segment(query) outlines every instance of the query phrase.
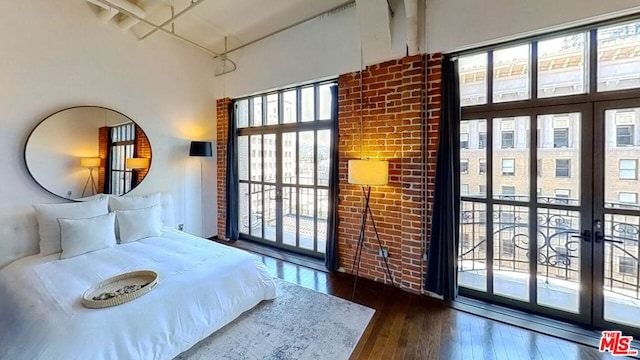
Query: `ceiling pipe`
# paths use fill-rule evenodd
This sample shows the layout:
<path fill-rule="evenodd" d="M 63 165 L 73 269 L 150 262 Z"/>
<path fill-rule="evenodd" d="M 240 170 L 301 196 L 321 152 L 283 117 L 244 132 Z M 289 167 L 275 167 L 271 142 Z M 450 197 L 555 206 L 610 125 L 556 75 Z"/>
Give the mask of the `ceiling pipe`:
<path fill-rule="evenodd" d="M 418 27 L 419 29 L 418 20 L 418 0 L 404 0 L 407 24 L 406 29 L 406 35 L 407 55 L 412 56 L 418 54 L 420 50 L 419 50 Z"/>
<path fill-rule="evenodd" d="M 167 34 L 172 36 L 190 45 L 208 53 L 216 57 L 221 55 L 205 47 L 190 40 L 172 32 L 161 27 L 143 18 L 138 16 L 131 12 L 119 6 L 113 5 L 112 0 L 86 0 L 93 3 L 98 2 L 104 4 L 102 5 L 111 6 L 121 12 L 131 17 L 135 18 L 141 22 Z M 126 2 L 126 0 L 121 0 Z"/>
<path fill-rule="evenodd" d="M 171 16 L 170 18 L 158 26 L 141 37 L 140 40 L 143 40 L 154 33 L 159 29 L 157 28 L 163 28 L 167 25 L 174 22 L 189 11 L 196 7 L 198 5 L 204 2 L 206 0 L 192 0 L 191 4 L 176 14 Z"/>

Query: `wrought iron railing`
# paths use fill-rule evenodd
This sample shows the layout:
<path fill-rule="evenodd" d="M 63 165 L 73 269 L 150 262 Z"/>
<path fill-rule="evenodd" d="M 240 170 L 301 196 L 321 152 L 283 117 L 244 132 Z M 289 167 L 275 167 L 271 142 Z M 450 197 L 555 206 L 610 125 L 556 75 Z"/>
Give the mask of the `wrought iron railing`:
<path fill-rule="evenodd" d="M 487 205 L 481 202 L 465 201 L 461 203 L 460 224 L 459 272 L 486 270 L 487 264 L 487 246 L 491 243 L 493 247 L 493 269 L 529 274 L 530 257 L 529 208 L 509 205 L 494 205 L 492 216 L 487 217 Z M 580 219 L 578 211 L 539 207 L 536 216 L 536 252 L 537 276 L 546 282 L 555 279 L 580 282 L 580 253 L 581 239 L 577 236 L 580 232 Z M 640 265 L 638 259 L 640 252 L 640 216 L 607 215 L 605 223 L 605 289 L 640 300 Z M 566 198 L 547 198 L 539 202 L 565 204 Z M 489 218 L 492 223 L 491 242 L 487 241 L 487 222 Z"/>

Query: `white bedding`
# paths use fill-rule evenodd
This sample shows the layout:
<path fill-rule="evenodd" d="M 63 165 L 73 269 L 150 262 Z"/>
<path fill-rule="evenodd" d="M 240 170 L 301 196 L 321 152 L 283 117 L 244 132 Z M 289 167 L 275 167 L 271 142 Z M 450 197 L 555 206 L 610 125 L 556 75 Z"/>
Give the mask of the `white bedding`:
<path fill-rule="evenodd" d="M 59 254 L 42 257 L 37 255 L 21 259 L 0 270 L 0 359 L 171 359 L 231 321 L 263 300 L 275 298 L 275 284 L 258 258 L 246 252 L 182 233 L 165 227 L 163 235 L 113 247 L 58 261 Z M 159 275 L 159 283 L 153 291 L 133 301 L 111 308 L 91 310 L 81 306 L 80 298 L 85 290 L 100 281 L 117 274 L 140 269 L 155 270 Z"/>

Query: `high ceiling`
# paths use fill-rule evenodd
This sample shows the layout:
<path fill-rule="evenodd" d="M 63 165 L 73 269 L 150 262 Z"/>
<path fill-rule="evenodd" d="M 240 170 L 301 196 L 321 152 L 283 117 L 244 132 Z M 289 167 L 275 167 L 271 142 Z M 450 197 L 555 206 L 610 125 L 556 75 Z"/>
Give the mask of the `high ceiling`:
<path fill-rule="evenodd" d="M 86 0 L 104 9 L 97 9 L 104 12 L 109 3 L 113 8 L 124 7 L 129 4 L 134 4 L 142 8 L 146 20 L 159 25 L 171 18 L 172 11 L 177 14 L 191 6 L 192 8 L 174 21 L 173 25 L 167 24 L 164 29 L 171 31 L 216 53 L 224 53 L 224 38 L 228 37 L 228 49 L 233 49 L 290 26 L 340 6 L 352 3 L 352 0 L 137 0 Z M 142 37 L 154 28 L 140 21 L 131 30 L 135 32 L 138 37 Z M 121 12 L 108 21 L 117 23 L 125 20 L 128 16 Z M 167 36 L 158 31 L 151 36 Z"/>

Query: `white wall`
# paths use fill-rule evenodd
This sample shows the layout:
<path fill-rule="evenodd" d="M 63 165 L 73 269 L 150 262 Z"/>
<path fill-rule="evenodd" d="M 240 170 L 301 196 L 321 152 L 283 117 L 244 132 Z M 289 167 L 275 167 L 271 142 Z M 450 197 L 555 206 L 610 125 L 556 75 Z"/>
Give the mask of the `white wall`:
<path fill-rule="evenodd" d="M 427 0 L 427 53 L 448 52 L 475 47 L 535 34 L 547 30 L 561 29 L 640 11 L 640 3 L 636 0 L 613 0 L 609 1 L 597 0 Z"/>
<path fill-rule="evenodd" d="M 114 109 L 130 117 L 144 129 L 152 145 L 153 159 L 150 171 L 143 183 L 131 193 L 141 194 L 159 191 L 171 192 L 174 196 L 177 220 L 186 224 L 187 231 L 200 234 L 201 225 L 200 192 L 192 183 L 199 185 L 199 163 L 188 158 L 188 140 L 212 139 L 215 135 L 215 106 L 213 86 L 214 62 L 201 52 L 158 33 L 141 43 L 128 33 L 124 33 L 112 24 L 101 24 L 85 1 L 22 0 L 3 2 L 3 19 L 0 23 L 0 110 L 0 171 L 3 180 L 0 189 L 0 206 L 62 201 L 41 189 L 28 175 L 23 159 L 25 141 L 32 128 L 47 115 L 66 107 L 82 105 L 96 105 Z M 205 159 L 204 164 L 206 191 L 206 236 L 216 234 L 216 209 L 215 159 Z"/>
<path fill-rule="evenodd" d="M 337 13 L 316 18 L 232 53 L 228 56 L 237 64 L 237 71 L 216 78 L 216 98 L 228 97 L 233 98 L 315 80 L 327 78 L 361 69 L 361 54 L 360 27 L 355 6 Z M 374 58 L 363 58 L 363 64 L 368 65 L 402 57 L 406 54 L 405 41 L 406 36 L 405 27 L 406 23 L 403 0 L 391 0 L 395 15 L 391 20 L 391 25 L 381 23 L 376 26 L 391 28 L 391 48 L 381 49 L 369 49 L 365 54 L 373 54 Z M 378 46 L 372 41 L 362 45 L 366 47 Z M 422 52 L 424 50 L 424 39 L 420 39 Z M 418 0 L 423 8 L 423 0 Z"/>

